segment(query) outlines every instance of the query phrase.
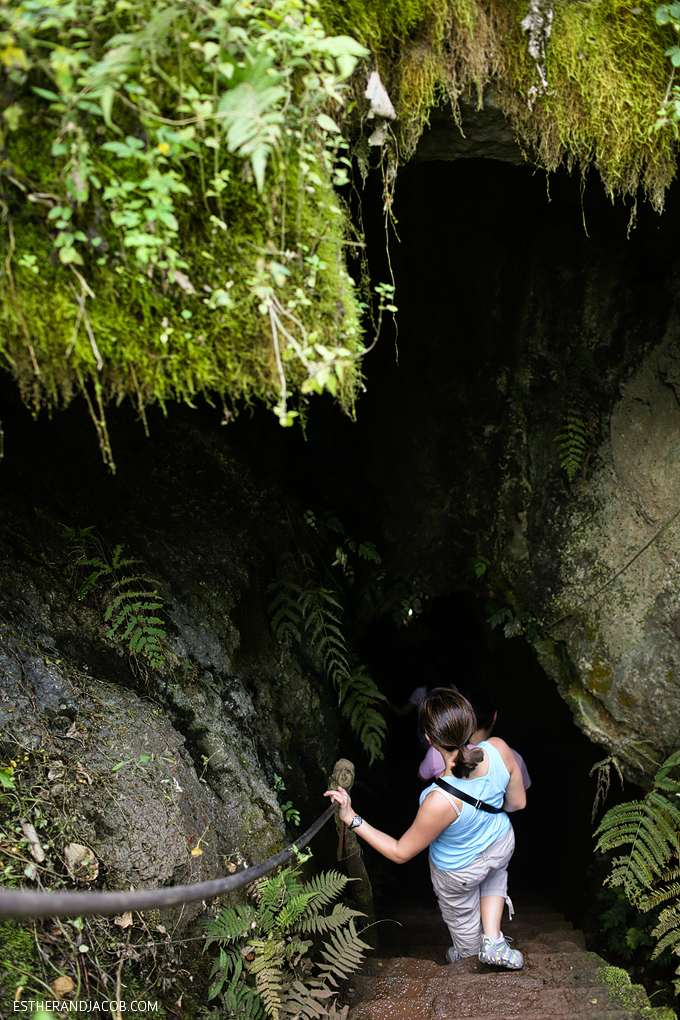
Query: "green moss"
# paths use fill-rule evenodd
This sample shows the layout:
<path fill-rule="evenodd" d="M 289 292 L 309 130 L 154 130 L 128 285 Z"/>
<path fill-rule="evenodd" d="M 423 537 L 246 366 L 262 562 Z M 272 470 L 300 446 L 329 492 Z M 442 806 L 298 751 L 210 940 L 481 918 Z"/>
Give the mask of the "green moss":
<path fill-rule="evenodd" d="M 350 219 L 334 191 L 340 135 L 324 109 L 337 112 L 357 45 L 339 42 L 334 50 L 310 12 L 297 3 L 272 5 L 265 0 L 191 21 L 192 6 L 150 5 L 144 0 L 125 5 L 127 24 L 105 15 L 89 0 L 77 0 L 78 19 L 64 10 L 59 36 L 72 67 L 87 51 L 88 74 L 115 32 L 127 27 L 132 40 L 111 109 L 81 97 L 98 89 L 68 73 L 46 75 L 40 54 L 47 23 L 41 12 L 15 23 L 13 10 L 1 14 L 29 68 L 12 68 L 22 113 L 15 130 L 3 130 L 7 244 L 0 290 L 0 359 L 16 378 L 26 402 L 36 409 L 67 404 L 79 390 L 85 395 L 106 457 L 112 464 L 104 413 L 106 402 L 131 398 L 141 412 L 152 402 L 192 401 L 198 393 L 230 404 L 227 420 L 240 403 L 260 400 L 275 408 L 283 424 L 290 424 L 288 401 L 296 393 L 302 410 L 308 394 L 328 390 L 351 415 L 361 384 L 361 307 L 345 263 Z M 108 64 L 98 81 L 111 82 Z M 33 89 L 52 91 L 52 102 Z"/>
<path fill-rule="evenodd" d="M 528 53 L 528 39 L 520 24 L 527 12 L 527 3 L 514 0 L 416 0 L 402 6 L 395 0 L 347 0 L 340 10 L 331 0 L 321 0 L 325 18 L 335 30 L 353 31 L 370 47 L 397 110 L 402 159 L 410 158 L 433 104 L 445 99 L 451 102 L 456 119 L 460 97 L 476 94 L 480 102 L 484 89 L 492 84 L 521 144 L 531 158 L 550 171 L 563 163 L 579 166 L 584 174 L 592 165 L 598 169 L 609 195 L 634 195 L 640 185 L 657 210 L 663 207 L 664 193 L 675 173 L 675 143 L 669 132 L 648 134 L 667 91 L 671 69 L 664 52 L 672 40 L 669 31 L 656 25 L 652 10 L 621 0 L 557 0 L 545 66 L 549 88 L 543 92 L 535 62 Z"/>
<path fill-rule="evenodd" d="M 639 1020 L 676 1020 L 676 1015 L 670 1007 L 654 1007 L 650 1005 L 644 988 L 639 985 L 633 985 L 627 971 L 621 968 L 604 964 L 597 970 L 597 978 L 606 988 L 614 1006 L 629 1011 L 632 1019 Z"/>
<path fill-rule="evenodd" d="M 5 997 L 8 1002 L 11 995 L 13 999 L 16 987 L 28 985 L 36 967 L 35 952 L 35 944 L 33 932 L 19 922 L 10 920 L 0 920 L 0 939 L 3 947 L 2 962 L 0 966 L 1 983 L 5 988 Z"/>

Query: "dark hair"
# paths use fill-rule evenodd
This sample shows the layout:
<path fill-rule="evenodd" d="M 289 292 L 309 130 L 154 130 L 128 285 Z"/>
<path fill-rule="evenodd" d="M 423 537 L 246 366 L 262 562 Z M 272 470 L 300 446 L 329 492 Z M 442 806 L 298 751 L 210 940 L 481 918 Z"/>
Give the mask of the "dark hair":
<path fill-rule="evenodd" d="M 432 744 L 446 751 L 459 750 L 452 771 L 457 778 L 467 778 L 474 769 L 483 759 L 483 750 L 476 748 L 471 750 L 466 746 L 477 728 L 477 722 L 473 708 L 463 695 L 448 688 L 437 688 L 423 696 L 419 706 L 419 726 L 430 739 Z"/>

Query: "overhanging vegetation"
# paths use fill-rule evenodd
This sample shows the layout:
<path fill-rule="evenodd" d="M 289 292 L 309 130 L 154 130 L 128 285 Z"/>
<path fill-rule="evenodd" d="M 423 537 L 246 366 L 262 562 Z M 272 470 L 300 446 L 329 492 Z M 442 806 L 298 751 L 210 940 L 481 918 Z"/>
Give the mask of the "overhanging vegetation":
<path fill-rule="evenodd" d="M 652 6 L 615 0 L 325 0 L 194 0 L 181 4 L 143 0 L 8 0 L 0 5 L 0 53 L 5 75 L 2 119 L 4 254 L 0 279 L 1 357 L 32 409 L 61 407 L 80 391 L 88 403 L 105 458 L 113 465 L 104 412 L 106 402 L 131 398 L 143 416 L 147 404 L 205 396 L 222 402 L 227 422 L 244 402 L 263 401 L 289 426 L 312 393 L 330 392 L 351 415 L 361 384 L 363 306 L 354 279 L 362 274 L 347 261 L 362 245 L 336 188 L 349 180 L 351 130 L 366 117 L 365 74 L 376 67 L 397 110 L 380 153 L 390 176 L 412 155 L 434 104 L 447 102 L 460 123 L 460 99 L 482 100 L 492 86 L 528 160 L 547 169 L 596 167 L 610 196 L 636 197 L 640 188 L 658 211 L 676 168 L 676 132 L 652 129 L 673 84 L 665 52 L 674 38 L 674 24 L 657 24 Z M 383 307 L 390 294 L 377 288 Z"/>

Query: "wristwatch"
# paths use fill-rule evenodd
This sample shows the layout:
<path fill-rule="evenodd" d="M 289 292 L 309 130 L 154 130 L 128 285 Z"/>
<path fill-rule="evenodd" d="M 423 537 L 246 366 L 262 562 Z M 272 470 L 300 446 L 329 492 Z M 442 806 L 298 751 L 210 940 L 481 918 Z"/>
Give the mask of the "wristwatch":
<path fill-rule="evenodd" d="M 361 825 L 363 821 L 362 817 L 357 814 L 356 813 L 348 827 L 348 831 L 352 831 L 352 830 L 357 828 Z"/>

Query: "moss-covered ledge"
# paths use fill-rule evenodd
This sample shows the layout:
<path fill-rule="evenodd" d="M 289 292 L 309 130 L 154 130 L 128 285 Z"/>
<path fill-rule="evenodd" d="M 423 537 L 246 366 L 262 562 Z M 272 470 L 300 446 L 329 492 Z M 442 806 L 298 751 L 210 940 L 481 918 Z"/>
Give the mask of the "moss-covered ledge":
<path fill-rule="evenodd" d="M 645 990 L 641 985 L 633 984 L 627 971 L 622 968 L 607 964 L 604 960 L 600 960 L 597 972 L 598 981 L 603 985 L 606 991 L 610 1007 L 629 1011 L 630 1017 L 636 1020 L 676 1020 L 676 1014 L 670 1006 L 652 1006 Z"/>
<path fill-rule="evenodd" d="M 401 161 L 410 158 L 435 105 L 447 101 L 460 124 L 460 100 L 475 97 L 481 109 L 485 89 L 491 84 L 527 158 L 551 172 L 564 163 L 585 173 L 591 166 L 598 170 L 609 195 L 635 196 L 640 187 L 657 210 L 663 208 L 664 194 L 676 171 L 676 146 L 673 131 L 649 132 L 669 92 L 672 68 L 664 52 L 675 40 L 672 28 L 656 24 L 653 7 L 616 0 L 557 0 L 546 4 L 516 0 L 349 0 L 341 6 L 331 0 L 320 0 L 324 18 L 332 31 L 350 31 L 369 47 L 396 109 L 396 150 Z"/>
<path fill-rule="evenodd" d="M 350 415 L 361 387 L 362 309 L 347 259 L 362 246 L 335 187 L 347 181 L 347 155 L 340 126 L 346 112 L 346 80 L 365 51 L 353 38 L 326 35 L 310 4 L 287 0 L 212 5 L 196 0 L 181 5 L 147 0 L 75 0 L 70 4 L 4 5 L 0 13 L 3 77 L 0 168 L 3 250 L 0 278 L 0 364 L 10 371 L 33 410 L 66 405 L 78 391 L 86 398 L 105 459 L 114 466 L 104 412 L 106 402 L 130 398 L 144 421 L 147 405 L 204 396 L 223 404 L 226 424 L 244 403 L 263 401 L 289 426 L 313 393 L 329 392 Z"/>

